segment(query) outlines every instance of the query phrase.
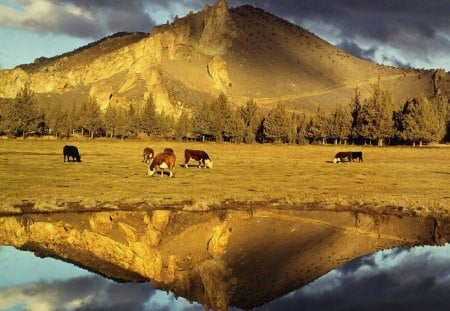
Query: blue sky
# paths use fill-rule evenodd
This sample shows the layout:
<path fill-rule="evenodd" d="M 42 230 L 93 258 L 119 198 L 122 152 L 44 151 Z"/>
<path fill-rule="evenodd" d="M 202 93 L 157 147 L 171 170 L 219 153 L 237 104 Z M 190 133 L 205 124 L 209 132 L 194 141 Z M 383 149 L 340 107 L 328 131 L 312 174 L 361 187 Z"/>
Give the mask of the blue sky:
<path fill-rule="evenodd" d="M 331 43 L 359 57 L 390 65 L 420 68 L 443 68 L 450 72 L 450 19 L 447 14 L 450 10 L 450 1 L 444 0 L 381 0 L 377 1 L 367 0 L 350 1 L 346 0 L 286 0 L 282 1 L 270 0 L 228 0 L 229 6 L 233 7 L 247 3 L 261 8 L 310 30 Z M 119 31 L 140 31 L 149 32 L 154 25 L 173 20 L 175 15 L 184 16 L 190 11 L 198 11 L 207 3 L 213 4 L 213 0 L 182 0 L 178 1 L 158 0 L 135 0 L 131 1 L 107 0 L 0 0 L 0 67 L 4 69 L 11 68 L 19 64 L 33 62 L 35 58 L 42 56 L 50 57 L 64 53 Z"/>

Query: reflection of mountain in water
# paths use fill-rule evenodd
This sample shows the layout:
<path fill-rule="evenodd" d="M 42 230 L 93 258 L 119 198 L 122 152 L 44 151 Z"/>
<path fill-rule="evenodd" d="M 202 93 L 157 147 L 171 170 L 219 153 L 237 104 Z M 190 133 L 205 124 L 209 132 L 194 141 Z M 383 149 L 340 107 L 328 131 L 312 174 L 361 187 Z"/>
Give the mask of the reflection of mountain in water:
<path fill-rule="evenodd" d="M 86 268 L 118 281 L 131 282 L 151 282 L 154 287 L 171 291 L 178 295 L 219 310 L 225 310 L 229 305 L 244 308 L 249 308 L 263 304 L 303 286 L 341 265 L 364 254 L 393 247 L 440 243 L 446 240 L 445 224 L 432 218 L 422 218 L 406 216 L 376 215 L 352 212 L 265 210 L 254 209 L 250 211 L 220 210 L 205 212 L 189 212 L 161 210 L 149 212 L 119 212 L 32 214 L 0 218 L 0 243 L 34 251 L 39 255 L 56 257 Z"/>
<path fill-rule="evenodd" d="M 448 276 L 450 272 L 450 243 L 442 247 L 417 247 L 382 251 L 362 257 L 331 271 L 314 282 L 304 287 L 254 310 L 284 310 L 347 310 L 351 309 L 364 310 L 410 310 L 413 305 L 418 310 L 444 310 L 450 302 L 447 293 L 450 286 Z M 152 289 L 150 285 L 143 283 L 116 283 L 78 268 L 73 265 L 47 258 L 37 258 L 30 253 L 15 250 L 9 247 L 0 247 L 0 271 L 4 271 L 0 280 L 0 309 L 9 309 L 16 305 L 21 305 L 25 308 L 33 310 L 37 304 L 50 310 L 54 310 L 77 304 L 79 309 L 90 310 L 97 309 L 148 310 L 182 310 L 199 311 L 204 310 L 202 305 L 192 304 L 181 298 L 174 299 L 173 294 Z M 49 295 L 56 298 L 49 300 Z"/>

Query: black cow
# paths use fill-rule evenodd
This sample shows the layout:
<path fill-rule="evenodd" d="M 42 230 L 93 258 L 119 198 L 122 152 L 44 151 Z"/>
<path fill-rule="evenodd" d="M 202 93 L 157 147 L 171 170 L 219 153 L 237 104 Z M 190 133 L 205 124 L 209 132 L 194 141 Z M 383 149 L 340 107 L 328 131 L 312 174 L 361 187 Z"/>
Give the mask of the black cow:
<path fill-rule="evenodd" d="M 356 152 L 352 152 L 352 160 L 354 160 L 358 159 L 358 162 L 363 162 L 363 156 L 362 151 L 358 151 Z"/>
<path fill-rule="evenodd" d="M 66 158 L 67 156 L 67 161 L 70 162 L 70 157 L 72 158 L 72 162 L 73 161 L 81 162 L 81 157 L 78 150 L 77 146 L 65 145 L 63 149 L 64 161 L 65 162 L 66 162 Z"/>

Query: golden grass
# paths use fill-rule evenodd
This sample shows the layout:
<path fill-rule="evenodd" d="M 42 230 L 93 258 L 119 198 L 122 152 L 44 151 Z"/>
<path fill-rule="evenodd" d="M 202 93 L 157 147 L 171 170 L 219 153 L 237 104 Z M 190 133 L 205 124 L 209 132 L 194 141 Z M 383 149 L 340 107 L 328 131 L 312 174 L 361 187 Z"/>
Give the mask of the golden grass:
<path fill-rule="evenodd" d="M 235 202 L 251 202 L 276 206 L 313 206 L 317 208 L 392 208 L 423 213 L 446 213 L 450 203 L 450 148 L 431 148 L 335 146 L 251 145 L 185 143 L 171 142 L 90 140 L 73 142 L 33 140 L 18 141 L 0 140 L 0 192 L 1 198 L 0 213 L 18 212 L 14 206 L 24 201 L 33 203 L 36 210 L 47 211 L 81 208 L 89 209 L 139 207 L 206 209 L 221 206 L 239 207 Z M 177 155 L 176 178 L 147 177 L 147 164 L 142 162 L 142 149 L 148 145 L 160 153 L 165 147 L 172 147 Z M 182 168 L 185 148 L 206 150 L 214 161 L 214 169 Z M 330 163 L 336 151 L 363 150 L 364 163 L 335 164 Z M 79 147 L 82 158 L 82 163 L 63 163 L 62 147 L 66 144 L 73 144 Z"/>

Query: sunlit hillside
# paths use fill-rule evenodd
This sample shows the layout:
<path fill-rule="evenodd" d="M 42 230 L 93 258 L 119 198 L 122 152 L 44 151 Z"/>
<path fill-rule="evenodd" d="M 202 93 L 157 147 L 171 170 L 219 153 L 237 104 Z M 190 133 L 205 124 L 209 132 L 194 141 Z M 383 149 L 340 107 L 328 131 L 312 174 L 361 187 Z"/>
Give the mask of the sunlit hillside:
<path fill-rule="evenodd" d="M 408 70 L 378 65 L 355 57 L 331 45 L 308 31 L 260 9 L 247 5 L 229 9 L 225 1 L 220 0 L 213 6 L 206 6 L 202 11 L 175 19 L 172 23 L 155 27 L 149 34 L 138 33 L 132 34 L 120 33 L 58 57 L 37 59 L 34 64 L 22 65 L 12 70 L 0 70 L 0 98 L 13 98 L 26 83 L 30 84 L 40 102 L 71 106 L 92 97 L 105 109 L 109 104 L 127 107 L 131 104 L 142 105 L 150 95 L 158 109 L 178 116 L 182 107 L 189 108 L 210 101 L 222 93 L 226 94 L 232 104 L 242 105 L 251 99 L 262 106 L 271 107 L 278 103 L 285 103 L 291 110 L 316 111 L 318 105 L 323 104 L 328 110 L 340 103 L 348 104 L 357 86 L 363 96 L 368 96 L 372 84 L 379 82 L 382 88 L 390 92 L 396 105 L 402 105 L 406 99 L 422 93 L 428 96 L 433 95 L 437 89 L 447 94 L 449 88 L 446 73 L 440 72 L 441 78 L 437 79 L 436 71 Z"/>

